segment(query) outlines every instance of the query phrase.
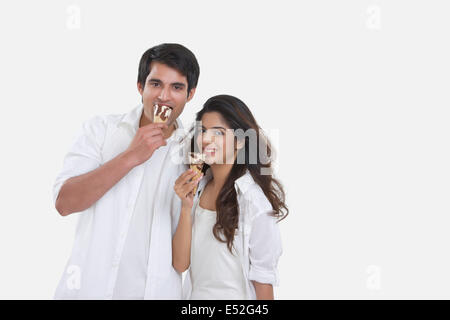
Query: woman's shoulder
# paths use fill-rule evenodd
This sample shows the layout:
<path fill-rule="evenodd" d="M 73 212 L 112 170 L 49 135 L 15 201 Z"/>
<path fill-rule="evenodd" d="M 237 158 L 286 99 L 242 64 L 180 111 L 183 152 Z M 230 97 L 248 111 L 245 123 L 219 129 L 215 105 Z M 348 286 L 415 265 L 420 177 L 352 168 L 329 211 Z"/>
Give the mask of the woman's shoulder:
<path fill-rule="evenodd" d="M 235 187 L 238 194 L 238 199 L 242 200 L 239 202 L 245 202 L 246 210 L 249 215 L 255 216 L 265 212 L 269 212 L 274 211 L 270 202 L 267 198 L 262 189 L 254 180 L 251 174 L 247 171 L 246 173 L 235 181 Z"/>

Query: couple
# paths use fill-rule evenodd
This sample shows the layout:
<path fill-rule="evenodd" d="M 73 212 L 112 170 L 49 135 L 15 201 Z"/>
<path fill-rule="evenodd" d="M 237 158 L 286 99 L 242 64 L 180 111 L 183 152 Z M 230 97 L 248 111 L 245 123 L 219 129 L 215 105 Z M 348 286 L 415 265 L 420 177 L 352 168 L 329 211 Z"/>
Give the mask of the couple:
<path fill-rule="evenodd" d="M 258 149 L 255 155 L 250 137 L 234 134 L 240 130 L 257 132 L 257 148 L 266 148 L 270 157 L 270 147 L 248 107 L 239 99 L 224 94 L 210 98 L 196 116 L 195 134 L 189 139 L 175 135 L 182 127 L 179 117 L 186 103 L 193 98 L 199 77 L 199 65 L 193 53 L 180 44 L 161 44 L 146 51 L 140 60 L 137 85 L 143 103 L 127 114 L 94 117 L 85 123 L 80 134 L 64 159 L 63 167 L 55 182 L 53 193 L 56 209 L 63 217 L 80 211 L 72 252 L 56 291 L 55 299 L 273 299 L 273 286 L 278 284 L 277 264 L 281 251 L 281 241 L 277 222 L 288 214 L 282 186 L 270 173 L 270 162 L 262 160 Z M 200 150 L 204 155 L 205 164 L 200 177 L 190 170 L 188 165 L 172 161 L 171 157 L 187 140 L 190 151 Z M 166 123 L 154 123 L 153 109 L 155 104 L 169 106 L 173 110 Z M 186 277 L 182 283 L 182 272 L 187 271 Z"/>

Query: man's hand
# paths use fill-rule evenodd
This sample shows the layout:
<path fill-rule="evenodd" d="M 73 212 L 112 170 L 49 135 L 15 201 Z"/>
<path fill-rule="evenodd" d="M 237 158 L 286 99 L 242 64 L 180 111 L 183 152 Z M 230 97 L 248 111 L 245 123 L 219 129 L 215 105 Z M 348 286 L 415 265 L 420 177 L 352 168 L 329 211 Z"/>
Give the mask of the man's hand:
<path fill-rule="evenodd" d="M 139 128 L 129 147 L 122 153 L 107 162 L 96 169 L 81 175 L 70 178 L 65 182 L 61 188 L 56 201 L 55 206 L 57 210 L 63 217 L 75 212 L 79 212 L 88 208 L 97 201 L 133 168 L 149 159 L 153 154 L 155 150 L 162 146 L 167 144 L 163 137 L 163 129 L 167 128 L 166 124 L 161 123 L 153 124 L 154 123 Z"/>
<path fill-rule="evenodd" d="M 151 123 L 138 129 L 136 134 L 131 143 L 127 149 L 124 153 L 128 155 L 132 159 L 134 167 L 135 166 L 139 165 L 148 160 L 153 154 L 155 150 L 162 146 L 167 145 L 166 141 L 163 137 L 163 130 L 168 128 L 166 124 L 162 123 Z"/>

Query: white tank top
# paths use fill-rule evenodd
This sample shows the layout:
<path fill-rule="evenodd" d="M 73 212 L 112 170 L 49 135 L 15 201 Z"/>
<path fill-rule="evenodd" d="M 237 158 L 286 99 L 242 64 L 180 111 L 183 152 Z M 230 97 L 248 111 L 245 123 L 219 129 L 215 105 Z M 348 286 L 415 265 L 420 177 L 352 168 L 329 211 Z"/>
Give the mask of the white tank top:
<path fill-rule="evenodd" d="M 242 267 L 239 257 L 233 247 L 233 255 L 229 251 L 226 243 L 220 242 L 213 236 L 213 227 L 216 221 L 216 212 L 202 208 L 198 204 L 195 211 L 194 223 L 192 230 L 191 256 L 190 273 L 192 284 L 192 291 L 190 299 L 195 300 L 218 300 L 225 299 L 229 300 L 236 299 L 246 300 L 245 278 L 243 274 Z"/>

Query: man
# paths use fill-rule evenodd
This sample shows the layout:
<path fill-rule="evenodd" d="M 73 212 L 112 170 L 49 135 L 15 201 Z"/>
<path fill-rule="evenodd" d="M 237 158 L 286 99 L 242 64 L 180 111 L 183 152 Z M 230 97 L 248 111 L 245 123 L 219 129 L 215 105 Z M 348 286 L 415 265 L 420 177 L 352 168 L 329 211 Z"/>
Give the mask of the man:
<path fill-rule="evenodd" d="M 180 44 L 161 44 L 146 51 L 140 60 L 137 85 L 143 103 L 127 114 L 95 117 L 85 123 L 82 132 L 65 158 L 63 168 L 54 185 L 54 200 L 57 211 L 63 216 L 82 211 L 79 217 L 73 250 L 55 294 L 55 299 L 181 299 L 181 274 L 172 268 L 171 244 L 182 205 L 173 190 L 174 182 L 186 168 L 183 164 L 178 164 L 170 159 L 171 150 L 180 145 L 180 139 L 174 134 L 176 129 L 182 127 L 179 117 L 186 103 L 193 98 L 199 77 L 199 65 L 193 53 Z M 172 112 L 166 124 L 153 123 L 153 111 L 155 105 L 172 107 Z"/>

